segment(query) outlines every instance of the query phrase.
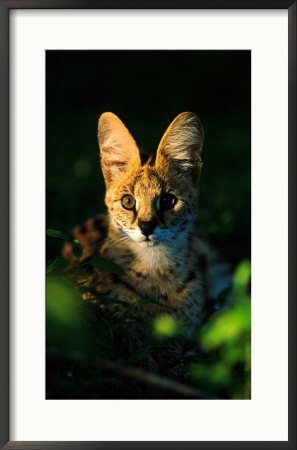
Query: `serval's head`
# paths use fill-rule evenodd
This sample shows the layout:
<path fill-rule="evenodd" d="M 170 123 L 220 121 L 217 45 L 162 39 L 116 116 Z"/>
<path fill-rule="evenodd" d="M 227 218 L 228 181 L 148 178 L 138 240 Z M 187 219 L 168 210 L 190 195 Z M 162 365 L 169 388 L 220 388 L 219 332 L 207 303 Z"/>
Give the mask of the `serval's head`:
<path fill-rule="evenodd" d="M 102 169 L 106 185 L 106 194 L 105 198 L 112 224 L 117 227 L 120 235 L 124 240 L 131 241 L 144 248 L 162 245 L 171 245 L 185 238 L 191 227 L 195 218 L 198 198 L 198 189 L 202 164 L 203 128 L 197 116 L 190 112 L 184 112 L 178 115 L 168 127 L 159 144 L 156 155 L 142 155 L 133 137 L 118 117 L 112 113 L 107 112 L 101 115 L 98 125 L 98 134 Z"/>

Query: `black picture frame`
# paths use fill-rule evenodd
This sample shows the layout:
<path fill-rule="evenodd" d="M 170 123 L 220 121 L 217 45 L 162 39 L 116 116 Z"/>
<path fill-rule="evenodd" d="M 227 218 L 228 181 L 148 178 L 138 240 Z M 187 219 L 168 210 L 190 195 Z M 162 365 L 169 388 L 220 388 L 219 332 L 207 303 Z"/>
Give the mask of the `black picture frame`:
<path fill-rule="evenodd" d="M 75 449 L 142 450 L 151 449 L 155 450 L 238 449 L 297 449 L 296 428 L 297 421 L 296 412 L 296 357 L 297 353 L 296 338 L 297 319 L 296 310 L 296 205 L 297 201 L 296 194 L 297 157 L 296 140 L 296 30 L 297 2 L 292 0 L 104 0 L 0 0 L 0 159 L 0 244 L 0 368 L 0 447 L 4 449 Z M 289 84 L 289 180 L 289 274 L 289 368 L 289 399 L 288 414 L 289 420 L 288 441 L 277 442 L 231 441 L 161 442 L 152 441 L 126 442 L 85 442 L 27 441 L 9 441 L 9 16 L 11 9 L 69 9 L 106 9 L 251 9 L 287 9 L 289 24 L 288 46 L 289 56 L 288 80 Z"/>

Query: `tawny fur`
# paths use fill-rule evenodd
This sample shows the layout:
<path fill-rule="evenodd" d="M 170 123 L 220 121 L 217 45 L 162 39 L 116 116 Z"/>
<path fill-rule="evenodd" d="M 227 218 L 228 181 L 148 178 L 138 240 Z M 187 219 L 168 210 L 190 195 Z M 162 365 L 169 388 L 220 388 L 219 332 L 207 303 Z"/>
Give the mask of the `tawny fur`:
<path fill-rule="evenodd" d="M 118 276 L 87 267 L 79 275 L 87 280 L 87 285 L 99 294 L 133 303 L 141 299 L 155 299 L 173 308 L 172 313 L 195 326 L 200 321 L 208 289 L 211 283 L 208 271 L 213 256 L 208 246 L 195 235 L 194 223 L 197 213 L 198 193 L 202 162 L 203 128 L 197 116 L 189 112 L 184 112 L 177 116 L 166 131 L 158 147 L 156 155 L 151 155 L 142 163 L 143 158 L 132 136 L 117 116 L 112 113 L 105 113 L 99 118 L 98 133 L 102 169 L 106 185 L 106 193 L 105 200 L 108 211 L 108 217 L 99 216 L 74 229 L 72 237 L 78 239 L 83 247 L 83 255 L 79 261 L 85 261 L 98 254 L 111 260 L 124 268 L 126 276 Z M 168 210 L 160 210 L 160 200 L 164 194 L 173 194 L 177 200 L 173 208 Z M 139 226 L 139 221 L 155 221 L 156 227 L 148 239 L 142 233 Z M 131 195 L 135 200 L 135 208 L 129 211 L 122 206 L 123 195 Z M 63 256 L 74 264 L 75 260 L 72 251 L 72 243 L 64 245 Z M 162 308 L 151 304 L 143 308 L 154 314 L 165 312 Z"/>

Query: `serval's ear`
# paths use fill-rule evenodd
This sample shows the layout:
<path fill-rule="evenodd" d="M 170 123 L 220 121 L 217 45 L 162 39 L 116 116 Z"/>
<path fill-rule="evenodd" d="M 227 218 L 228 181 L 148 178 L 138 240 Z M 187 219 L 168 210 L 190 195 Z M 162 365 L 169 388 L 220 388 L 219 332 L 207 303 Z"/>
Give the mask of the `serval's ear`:
<path fill-rule="evenodd" d="M 135 141 L 129 131 L 118 117 L 114 114 L 110 112 L 106 112 L 101 115 L 98 124 L 98 137 L 100 150 L 102 170 L 105 180 L 107 186 L 114 180 L 121 176 L 133 164 L 140 164 L 140 157 L 139 150 Z"/>
<path fill-rule="evenodd" d="M 199 118 L 194 113 L 188 112 L 183 112 L 176 117 L 171 123 L 164 134 L 157 149 L 156 160 L 155 166 L 175 173 L 183 174 L 188 177 L 191 176 L 195 184 L 199 182 L 199 177 L 202 165 L 203 128 Z"/>

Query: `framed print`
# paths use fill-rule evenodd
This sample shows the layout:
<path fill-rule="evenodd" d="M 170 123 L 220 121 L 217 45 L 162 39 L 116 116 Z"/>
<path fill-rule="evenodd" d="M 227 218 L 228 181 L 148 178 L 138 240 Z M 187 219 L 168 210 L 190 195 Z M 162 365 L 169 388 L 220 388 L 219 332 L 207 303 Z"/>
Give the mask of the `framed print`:
<path fill-rule="evenodd" d="M 296 265 L 296 1 L 262 2 L 255 4 L 220 2 L 207 6 L 202 2 L 142 3 L 126 2 L 122 5 L 100 2 L 24 2 L 4 1 L 0 2 L 1 36 L 1 166 L 2 254 L 1 351 L 1 445 L 5 448 L 157 448 L 214 448 L 296 448 Z"/>
<path fill-rule="evenodd" d="M 208 309 L 199 323 L 200 330 L 220 306 L 217 304 L 221 291 L 227 295 L 231 285 L 231 271 L 239 273 L 246 270 L 248 278 L 250 260 L 250 83 L 251 55 L 249 51 L 113 50 L 96 51 L 62 51 L 46 50 L 47 118 L 47 399 L 186 399 L 172 389 L 154 388 L 151 384 L 136 384 L 134 378 L 119 384 L 123 367 L 129 367 L 136 378 L 153 373 L 164 385 L 169 380 L 178 384 L 179 390 L 186 386 L 197 391 L 193 398 L 250 399 L 250 299 L 238 294 L 241 299 L 234 311 L 244 317 L 235 347 L 222 349 L 224 355 L 213 354 L 211 348 L 200 356 L 201 365 L 195 363 L 198 311 L 189 303 L 194 320 L 180 317 L 184 308 L 177 308 L 175 296 L 206 296 Z M 114 381 L 111 372 L 108 383 L 103 382 L 99 388 L 98 373 L 95 370 L 94 381 L 98 388 L 82 389 L 69 373 L 69 386 L 61 389 L 60 373 L 69 370 L 69 352 L 63 343 L 64 324 L 58 334 L 55 308 L 56 296 L 51 289 L 61 284 L 61 272 L 54 267 L 59 262 L 66 266 L 63 282 L 75 273 L 89 314 L 100 305 L 100 316 L 94 316 L 94 331 L 103 330 L 91 353 L 100 354 L 104 367 L 107 362 L 117 377 Z M 179 127 L 197 132 L 197 139 L 202 140 L 202 122 L 197 113 L 198 100 L 204 112 L 203 176 L 179 192 L 190 211 L 177 199 L 177 186 L 169 179 L 174 176 L 177 164 L 186 164 L 162 157 L 162 144 L 155 155 L 149 156 L 143 149 L 153 149 L 154 139 L 139 144 L 147 135 L 145 126 L 132 120 L 139 109 L 145 111 L 151 135 L 159 128 L 161 117 L 157 118 L 157 111 L 163 105 L 164 113 L 174 120 L 162 139 L 172 140 Z M 91 123 L 99 102 L 103 108 L 98 112 L 102 175 L 99 173 L 97 147 L 91 160 L 88 148 L 93 146 L 92 132 L 89 143 L 86 142 L 86 132 L 82 127 L 82 141 L 77 130 L 67 155 L 64 146 L 73 126 L 73 108 L 62 94 L 57 98 L 56 89 L 62 89 L 67 99 L 76 96 L 76 110 L 87 110 L 85 106 L 78 106 L 79 99 L 88 98 L 88 110 L 95 110 L 84 118 L 80 117 L 75 130 L 83 121 Z M 236 130 L 241 137 L 241 158 L 235 166 L 238 140 L 233 144 L 230 136 L 225 138 L 226 148 L 216 155 L 212 152 L 214 165 L 209 173 L 205 168 L 207 165 L 207 148 L 220 145 L 206 141 L 206 136 L 216 134 L 208 128 L 212 125 L 217 131 L 224 111 L 226 123 L 229 124 L 240 115 Z M 115 113 L 105 112 L 107 108 L 132 121 L 131 128 L 143 130 L 140 137 L 134 137 L 141 151 L 131 141 L 135 154 L 130 155 L 135 164 L 118 161 L 118 152 L 110 147 L 106 154 L 106 141 L 127 135 L 127 127 Z M 214 228 L 212 234 L 217 236 L 217 243 L 211 244 L 206 235 L 203 241 L 195 241 L 195 228 L 200 237 L 216 220 L 207 218 L 212 208 L 199 202 L 199 225 L 191 226 L 192 216 L 197 213 L 191 209 L 191 202 L 197 207 L 197 189 L 200 183 L 200 198 L 214 198 L 214 217 L 221 217 L 217 225 L 220 232 Z M 138 337 L 139 330 L 132 332 L 135 318 L 149 324 L 145 336 Z M 195 278 L 206 270 L 203 291 L 199 294 L 189 293 L 201 281 Z M 180 167 L 174 183 L 186 184 L 185 178 L 192 175 Z M 244 355 L 228 365 L 223 362 L 238 351 L 235 348 L 246 348 Z M 79 75 L 78 67 L 89 67 L 94 72 L 86 84 L 84 71 Z M 161 271 L 152 278 L 166 284 L 156 290 L 149 280 L 155 270 Z M 157 184 L 149 192 L 141 171 Z M 66 81 L 76 72 L 74 90 L 71 86 L 67 95 Z M 74 252 L 79 241 L 83 252 L 77 264 Z M 131 275 L 121 275 L 119 268 L 109 266 L 105 259 L 112 261 Z M 99 276 L 99 264 L 105 273 L 87 288 L 89 282 L 85 280 Z M 209 374 L 201 375 L 209 367 L 217 373 L 212 384 Z M 227 206 L 222 192 L 220 196 L 215 193 L 223 186 L 230 203 Z M 121 202 L 107 199 L 120 189 Z M 127 192 L 126 184 L 114 184 L 119 176 L 132 186 Z M 217 79 L 225 87 L 218 99 Z M 57 361 L 57 352 L 63 353 L 63 369 Z M 113 336 L 100 324 L 103 316 Z M 242 370 L 227 373 L 229 368 L 242 365 Z M 141 309 L 143 297 L 154 298 L 154 303 L 145 302 Z M 159 263 L 155 259 L 168 252 L 171 254 Z M 84 355 L 91 350 L 91 343 L 79 352 Z M 237 87 L 229 74 L 237 72 Z M 210 80 L 211 75 L 218 71 L 218 60 L 223 69 Z M 197 245 L 197 254 L 187 249 L 191 245 Z M 113 298 L 126 301 L 128 305 L 114 303 Z M 139 226 L 144 227 L 140 235 L 133 238 Z M 131 302 L 136 311 L 128 313 L 127 308 Z M 83 219 L 87 220 L 72 231 L 71 228 Z M 234 183 L 238 193 L 231 200 Z M 76 369 L 77 382 L 84 375 Z M 114 156 L 122 169 L 111 163 Z M 105 244 L 99 244 L 99 260 L 96 242 L 101 242 L 103 237 Z M 60 186 L 69 185 L 68 195 Z M 98 193 L 92 179 L 98 179 Z M 134 198 L 139 204 L 139 209 L 134 209 Z M 210 329 L 200 338 L 203 340 L 209 335 Z M 69 212 L 69 224 L 67 224 L 66 204 Z M 158 74 L 155 65 L 164 67 Z M 229 98 L 229 113 L 224 102 Z M 235 207 L 240 189 L 240 204 Z M 178 140 L 187 142 L 187 134 Z M 121 368 L 113 364 L 121 359 Z M 170 206 L 161 208 L 166 199 Z M 87 377 L 90 386 L 93 385 L 89 373 Z M 122 74 L 119 81 L 116 66 Z M 64 181 L 69 166 L 69 179 Z M 82 209 L 94 205 L 95 210 Z M 92 330 L 83 330 L 84 337 Z M 177 330 L 186 326 L 186 333 Z M 146 317 L 154 311 L 154 318 Z M 239 243 L 234 248 L 232 244 L 236 240 Z M 76 362 L 70 356 L 71 366 Z M 200 167 L 195 176 L 200 177 Z M 65 240 L 55 237 L 65 235 Z M 223 133 L 227 125 L 221 125 Z M 131 172 L 129 182 L 125 178 Z M 217 110 L 215 119 L 210 118 Z M 138 162 L 140 153 L 143 163 Z M 142 334 L 147 325 L 142 325 Z M 109 224 L 105 224 L 109 213 Z"/>

